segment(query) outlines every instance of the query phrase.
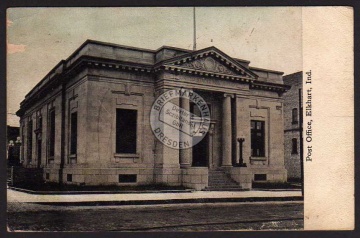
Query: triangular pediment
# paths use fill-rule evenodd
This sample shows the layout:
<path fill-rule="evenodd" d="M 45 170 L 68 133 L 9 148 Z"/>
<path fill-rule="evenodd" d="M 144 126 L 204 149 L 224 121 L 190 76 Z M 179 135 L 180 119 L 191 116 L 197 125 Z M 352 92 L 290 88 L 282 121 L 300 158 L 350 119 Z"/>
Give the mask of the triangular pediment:
<path fill-rule="evenodd" d="M 193 71 L 206 72 L 216 74 L 232 76 L 245 77 L 249 79 L 256 79 L 258 76 L 250 70 L 233 59 L 229 56 L 214 47 L 210 47 L 205 49 L 193 52 L 170 59 L 167 60 L 161 63 L 163 66 L 174 67 L 178 69 L 189 70 Z"/>

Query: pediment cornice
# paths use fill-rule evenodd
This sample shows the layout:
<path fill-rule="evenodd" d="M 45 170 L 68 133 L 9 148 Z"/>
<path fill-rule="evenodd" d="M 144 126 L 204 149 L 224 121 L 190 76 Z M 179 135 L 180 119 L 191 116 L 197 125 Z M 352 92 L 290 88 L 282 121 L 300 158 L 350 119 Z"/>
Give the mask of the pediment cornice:
<path fill-rule="evenodd" d="M 194 73 L 194 71 L 200 73 L 215 74 L 220 76 L 229 77 L 229 76 L 239 78 L 246 79 L 250 81 L 256 80 L 259 77 L 249 69 L 245 67 L 232 58 L 221 51 L 214 47 L 210 47 L 205 49 L 204 49 L 179 56 L 160 62 L 154 66 L 156 71 L 163 69 L 168 69 L 177 71 L 182 72 Z"/>

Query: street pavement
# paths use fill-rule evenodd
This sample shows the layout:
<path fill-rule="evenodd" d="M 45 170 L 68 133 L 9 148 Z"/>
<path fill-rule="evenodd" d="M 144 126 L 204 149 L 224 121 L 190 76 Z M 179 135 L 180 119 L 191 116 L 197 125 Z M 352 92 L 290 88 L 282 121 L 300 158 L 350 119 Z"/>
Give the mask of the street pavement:
<path fill-rule="evenodd" d="M 140 231 L 144 232 L 151 231 L 218 231 L 261 230 L 303 230 L 303 202 L 258 202 L 236 203 L 215 203 L 193 204 L 172 204 L 150 205 L 106 206 L 59 206 L 12 202 L 8 204 L 8 225 L 9 231 Z"/>
<path fill-rule="evenodd" d="M 303 201 L 286 201 L 276 202 L 272 201 L 262 202 L 216 202 L 220 200 L 210 200 L 221 198 L 225 201 L 231 201 L 235 199 L 266 198 L 300 198 L 301 191 L 251 191 L 217 192 L 199 191 L 180 193 L 97 194 L 37 195 L 7 189 L 8 198 L 7 209 L 9 231 L 192 231 L 255 230 L 303 230 Z M 134 201 L 157 201 L 161 203 L 168 200 L 181 201 L 176 204 L 140 205 L 128 205 L 121 206 L 101 205 L 105 202 Z M 183 203 L 191 200 L 209 198 L 208 203 Z"/>

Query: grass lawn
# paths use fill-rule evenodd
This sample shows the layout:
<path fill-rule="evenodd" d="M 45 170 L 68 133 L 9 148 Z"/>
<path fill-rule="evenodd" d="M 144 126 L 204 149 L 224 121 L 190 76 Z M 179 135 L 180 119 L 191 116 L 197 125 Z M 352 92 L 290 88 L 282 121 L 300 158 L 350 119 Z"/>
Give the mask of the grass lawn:
<path fill-rule="evenodd" d="M 117 186 L 113 185 L 93 186 L 70 185 L 66 184 L 61 185 L 57 183 L 46 183 L 38 184 L 24 183 L 19 184 L 15 184 L 13 187 L 31 190 L 36 191 L 135 191 L 168 190 L 185 190 L 186 188 L 182 186 L 169 186 L 161 184 L 142 185 L 134 186 Z"/>

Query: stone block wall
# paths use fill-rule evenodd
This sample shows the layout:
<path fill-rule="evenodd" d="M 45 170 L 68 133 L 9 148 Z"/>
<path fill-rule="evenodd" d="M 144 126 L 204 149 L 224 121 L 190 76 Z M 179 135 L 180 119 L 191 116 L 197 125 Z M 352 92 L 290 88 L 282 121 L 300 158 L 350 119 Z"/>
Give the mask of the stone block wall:
<path fill-rule="evenodd" d="M 287 180 L 287 170 L 284 168 L 274 168 L 268 167 L 270 168 L 251 168 L 252 176 L 252 181 L 259 182 L 286 182 Z M 255 176 L 258 174 L 266 174 L 266 180 L 262 181 L 256 181 Z"/>
<path fill-rule="evenodd" d="M 300 179 L 301 177 L 300 150 L 300 138 L 299 131 L 288 131 L 290 132 L 285 132 L 285 152 L 284 150 L 285 156 L 285 166 L 288 172 L 288 178 L 291 179 Z M 293 154 L 292 151 L 292 141 L 293 137 L 297 139 L 297 152 L 299 153 Z"/>
<path fill-rule="evenodd" d="M 106 185 L 131 186 L 151 184 L 153 183 L 153 168 L 131 168 L 133 169 L 125 168 L 65 168 L 63 172 L 63 179 L 64 183 L 68 184 L 85 185 Z M 58 174 L 58 170 L 53 170 L 45 169 L 44 174 L 44 180 L 51 182 L 57 182 Z M 119 182 L 119 175 L 136 175 L 136 181 L 132 182 Z M 71 181 L 68 181 L 68 175 L 71 175 Z M 46 177 L 47 172 L 49 174 L 49 178 L 47 180 Z"/>
<path fill-rule="evenodd" d="M 182 181 L 182 185 L 188 188 L 192 188 L 197 190 L 201 190 L 206 188 L 208 185 L 208 168 L 206 167 L 189 167 L 191 168 L 181 169 Z"/>
<path fill-rule="evenodd" d="M 284 76 L 284 84 L 292 86 L 291 87 L 291 89 L 285 93 L 284 94 L 283 96 L 284 100 L 284 126 L 285 130 L 290 129 L 295 129 L 299 127 L 299 124 L 293 124 L 292 117 L 292 109 L 297 107 L 298 111 L 298 115 L 300 115 L 299 106 L 299 91 L 302 87 L 302 72 L 299 72 L 294 74 Z M 298 117 L 298 121 L 299 123 L 299 119 Z"/>
<path fill-rule="evenodd" d="M 299 93 L 299 89 L 302 89 L 302 72 L 298 72 L 296 73 L 284 76 L 284 83 L 291 86 L 290 90 L 284 94 L 284 138 L 285 138 L 284 142 L 285 150 L 284 148 L 285 165 L 288 172 L 288 179 L 301 179 L 300 149 L 300 124 Z M 298 123 L 293 123 L 292 112 L 293 108 L 298 108 Z M 292 139 L 297 139 L 297 154 L 292 154 Z"/>
<path fill-rule="evenodd" d="M 251 189 L 252 187 L 252 174 L 250 169 L 246 167 L 233 167 L 229 168 L 228 172 L 232 179 L 239 183 L 240 186 L 244 189 Z"/>
<path fill-rule="evenodd" d="M 165 184 L 171 186 L 180 186 L 181 184 L 181 171 L 178 165 L 177 167 L 173 167 L 157 168 L 154 169 L 154 178 L 155 178 L 154 182 L 158 184 Z"/>

